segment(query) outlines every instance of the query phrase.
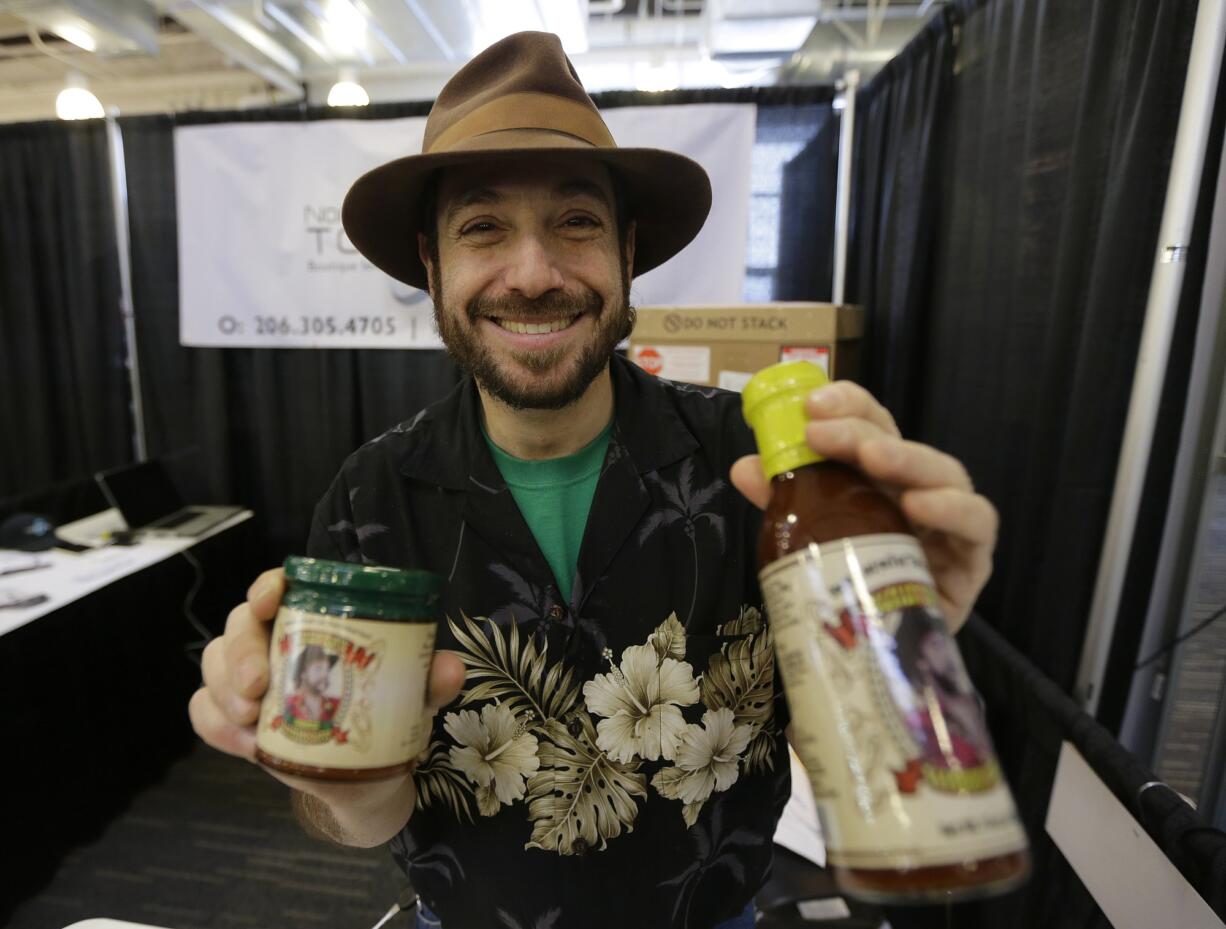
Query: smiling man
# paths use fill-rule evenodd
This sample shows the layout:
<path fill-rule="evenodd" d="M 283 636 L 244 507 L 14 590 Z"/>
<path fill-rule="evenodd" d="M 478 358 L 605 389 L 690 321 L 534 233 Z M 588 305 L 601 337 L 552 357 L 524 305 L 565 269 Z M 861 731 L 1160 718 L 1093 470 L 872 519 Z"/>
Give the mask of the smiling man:
<path fill-rule="evenodd" d="M 769 493 L 735 394 L 676 385 L 647 375 L 613 353 L 633 324 L 628 282 L 685 248 L 701 228 L 710 206 L 710 185 L 700 165 L 672 152 L 617 147 L 554 36 L 527 32 L 498 42 L 464 67 L 442 91 L 429 118 L 422 152 L 377 168 L 354 183 L 344 207 L 345 230 L 365 256 L 396 279 L 430 290 L 445 346 L 468 374 L 454 393 L 352 454 L 316 510 L 308 550 L 317 557 L 433 570 L 445 578 L 439 646 L 431 671 L 432 740 L 412 774 L 360 786 L 283 777 L 307 826 L 342 844 L 390 846 L 422 900 L 418 927 L 600 927 L 746 929 L 754 924 L 752 899 L 769 874 L 774 826 L 790 792 L 786 709 L 762 612 L 754 555 L 761 508 Z M 964 620 L 990 571 L 997 518 L 958 462 L 928 447 L 900 439 L 889 413 L 853 384 L 834 384 L 808 399 L 808 440 L 817 452 L 858 466 L 894 491 L 923 540 L 947 614 L 956 627 Z M 251 760 L 258 703 L 267 687 L 269 628 L 285 587 L 278 570 L 262 575 L 204 655 L 204 685 L 190 704 L 193 726 L 211 745 Z"/>

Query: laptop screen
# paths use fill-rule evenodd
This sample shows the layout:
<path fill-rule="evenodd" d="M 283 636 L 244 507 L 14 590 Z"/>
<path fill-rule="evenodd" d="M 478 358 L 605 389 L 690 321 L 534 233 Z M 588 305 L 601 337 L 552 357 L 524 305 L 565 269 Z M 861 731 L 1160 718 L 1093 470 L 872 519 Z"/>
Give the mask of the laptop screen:
<path fill-rule="evenodd" d="M 111 502 L 118 508 L 130 528 L 140 528 L 181 509 L 184 505 L 161 461 L 153 460 L 100 474 L 97 478 Z"/>

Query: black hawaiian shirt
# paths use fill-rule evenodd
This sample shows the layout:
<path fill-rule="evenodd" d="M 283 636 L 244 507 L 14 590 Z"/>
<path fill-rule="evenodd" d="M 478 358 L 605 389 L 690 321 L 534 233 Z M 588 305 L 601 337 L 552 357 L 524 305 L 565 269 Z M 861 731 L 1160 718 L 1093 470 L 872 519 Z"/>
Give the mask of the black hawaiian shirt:
<path fill-rule="evenodd" d="M 315 512 L 308 552 L 318 557 L 433 570 L 445 578 L 438 647 L 455 651 L 468 667 L 465 690 L 436 717 L 431 742 L 416 771 L 418 806 L 391 849 L 413 886 L 448 929 L 499 927 L 689 927 L 707 929 L 741 912 L 769 875 L 774 826 L 790 792 L 784 704 L 761 608 L 754 557 L 760 515 L 727 481 L 732 461 L 753 450 L 737 394 L 658 380 L 617 356 L 612 364 L 616 420 L 582 542 L 571 599 L 567 603 L 482 438 L 478 394 L 470 378 L 441 401 L 359 449 L 347 461 Z"/>

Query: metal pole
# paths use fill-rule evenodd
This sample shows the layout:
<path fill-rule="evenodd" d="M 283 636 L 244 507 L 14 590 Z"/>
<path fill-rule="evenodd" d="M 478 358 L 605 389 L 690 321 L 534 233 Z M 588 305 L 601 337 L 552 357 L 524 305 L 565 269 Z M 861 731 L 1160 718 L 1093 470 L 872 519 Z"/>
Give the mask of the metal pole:
<path fill-rule="evenodd" d="M 835 240 L 832 298 L 834 304 L 844 304 L 851 197 L 854 126 L 856 98 L 860 75 L 858 70 L 849 70 L 844 77 L 842 96 L 844 103 L 841 117 L 836 197 Z"/>
<path fill-rule="evenodd" d="M 132 297 L 128 197 L 122 134 L 112 109 L 105 118 L 109 144 L 112 203 L 120 277 L 120 309 L 123 317 L 132 411 L 134 424 L 133 449 L 137 461 L 146 461 L 147 451 L 137 345 Z"/>
<path fill-rule="evenodd" d="M 1179 302 L 1226 35 L 1226 3 L 1210 2 L 1199 4 L 1161 226 L 1129 408 L 1095 588 L 1074 693 L 1088 713 L 1096 713 L 1123 590 Z"/>

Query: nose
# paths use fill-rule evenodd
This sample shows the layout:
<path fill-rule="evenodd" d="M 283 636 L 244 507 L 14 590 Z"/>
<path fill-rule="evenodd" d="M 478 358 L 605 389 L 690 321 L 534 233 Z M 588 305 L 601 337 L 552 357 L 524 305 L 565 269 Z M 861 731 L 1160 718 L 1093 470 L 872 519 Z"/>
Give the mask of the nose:
<path fill-rule="evenodd" d="M 504 283 L 507 289 L 515 292 L 528 299 L 534 299 L 552 290 L 564 288 L 564 278 L 548 246 L 537 234 L 523 233 L 519 237 L 508 259 L 507 269 L 504 274 Z"/>

